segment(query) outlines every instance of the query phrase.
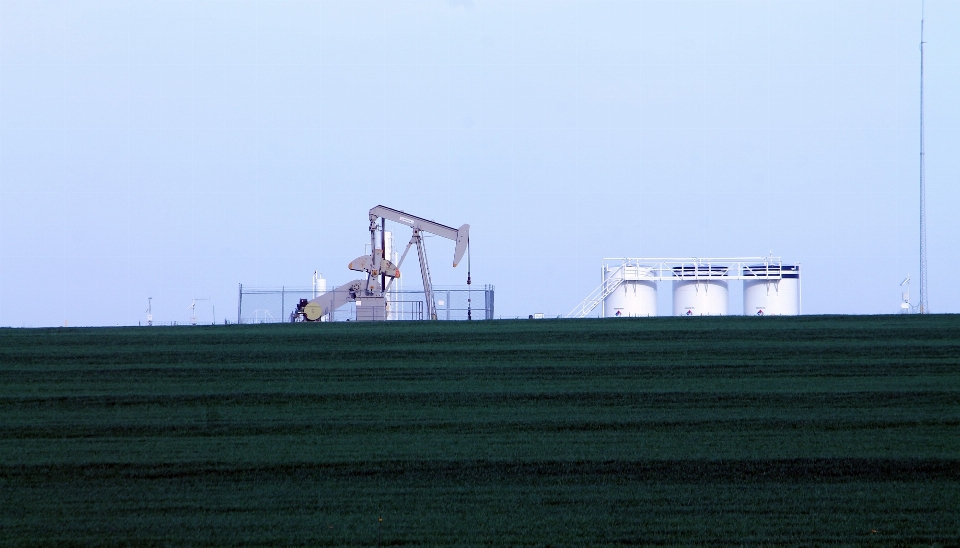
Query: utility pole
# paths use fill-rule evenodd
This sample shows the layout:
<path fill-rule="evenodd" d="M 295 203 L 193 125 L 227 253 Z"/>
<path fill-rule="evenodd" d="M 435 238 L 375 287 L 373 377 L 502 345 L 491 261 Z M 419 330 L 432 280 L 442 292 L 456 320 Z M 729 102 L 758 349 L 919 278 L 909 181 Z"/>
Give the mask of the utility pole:
<path fill-rule="evenodd" d="M 920 65 L 920 281 L 919 314 L 929 313 L 927 278 L 926 241 L 925 204 L 925 170 L 924 125 L 924 42 L 923 38 L 924 22 L 924 4 L 922 0 L 921 5 Z"/>

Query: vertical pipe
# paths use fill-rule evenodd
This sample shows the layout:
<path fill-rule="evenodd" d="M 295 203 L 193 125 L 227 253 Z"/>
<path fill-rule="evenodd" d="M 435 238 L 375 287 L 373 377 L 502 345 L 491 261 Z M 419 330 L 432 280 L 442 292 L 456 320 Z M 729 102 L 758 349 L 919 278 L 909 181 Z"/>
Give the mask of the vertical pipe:
<path fill-rule="evenodd" d="M 238 305 L 238 309 L 237 324 L 239 325 L 241 322 L 242 299 L 242 283 L 239 284 Z"/>
<path fill-rule="evenodd" d="M 386 286 L 386 277 L 383 271 L 383 259 L 387 258 L 386 254 L 385 237 L 385 229 L 386 219 L 382 217 L 381 234 L 381 268 L 380 266 L 381 274 L 381 294 L 383 294 L 383 290 Z"/>
<path fill-rule="evenodd" d="M 379 264 L 380 262 L 376 254 L 376 233 L 378 226 L 376 221 L 377 216 L 372 214 L 369 216 L 370 244 L 371 248 L 370 257 L 372 260 L 375 268 L 379 268 Z M 370 295 L 371 286 L 375 282 L 375 278 L 372 272 L 369 272 L 367 279 L 366 286 L 364 289 L 364 296 Z"/>

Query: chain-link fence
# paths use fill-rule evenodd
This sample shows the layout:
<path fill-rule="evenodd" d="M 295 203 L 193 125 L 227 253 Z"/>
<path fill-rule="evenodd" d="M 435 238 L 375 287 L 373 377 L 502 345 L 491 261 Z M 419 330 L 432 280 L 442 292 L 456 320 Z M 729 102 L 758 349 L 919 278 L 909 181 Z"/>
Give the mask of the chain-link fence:
<path fill-rule="evenodd" d="M 238 324 L 291 322 L 291 317 L 301 299 L 309 300 L 320 294 L 310 288 L 298 287 L 246 287 L 241 284 L 239 288 L 237 319 Z M 438 320 L 494 319 L 494 285 L 485 285 L 478 289 L 473 286 L 443 286 L 433 288 Z M 425 295 L 422 290 L 402 290 L 387 292 L 386 320 L 417 320 L 428 319 Z M 330 312 L 329 321 L 357 321 L 356 303 L 352 301 Z"/>

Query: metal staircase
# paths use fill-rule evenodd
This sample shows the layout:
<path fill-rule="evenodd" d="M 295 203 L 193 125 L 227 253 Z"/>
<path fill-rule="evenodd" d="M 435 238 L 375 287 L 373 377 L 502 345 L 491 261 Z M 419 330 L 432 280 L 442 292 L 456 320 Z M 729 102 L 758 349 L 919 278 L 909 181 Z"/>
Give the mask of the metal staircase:
<path fill-rule="evenodd" d="M 567 318 L 584 318 L 589 314 L 608 296 L 621 286 L 624 280 L 624 270 L 621 266 L 610 278 L 604 280 L 601 285 L 594 290 L 565 317 Z"/>

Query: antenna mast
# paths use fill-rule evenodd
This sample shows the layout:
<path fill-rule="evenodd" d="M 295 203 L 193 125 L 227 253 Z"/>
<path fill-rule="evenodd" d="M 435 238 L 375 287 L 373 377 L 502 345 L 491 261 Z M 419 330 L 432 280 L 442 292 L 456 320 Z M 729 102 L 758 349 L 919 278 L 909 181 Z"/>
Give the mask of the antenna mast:
<path fill-rule="evenodd" d="M 924 137 L 924 91 L 923 87 L 924 79 L 924 42 L 923 38 L 924 16 L 924 4 L 922 0 L 921 5 L 920 65 L 920 281 L 920 301 L 918 305 L 919 314 L 929 313 L 927 289 L 926 231 L 925 214 L 925 160 Z"/>

